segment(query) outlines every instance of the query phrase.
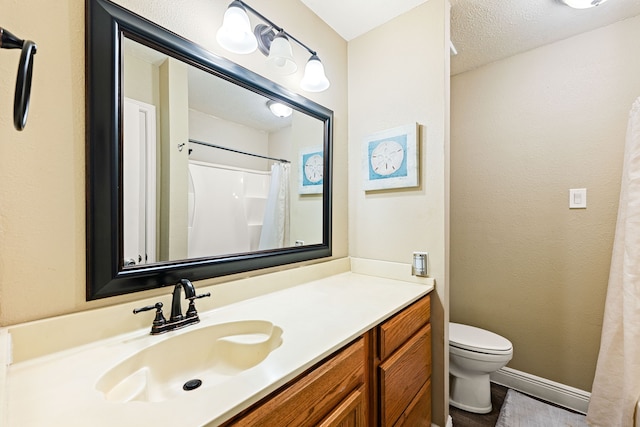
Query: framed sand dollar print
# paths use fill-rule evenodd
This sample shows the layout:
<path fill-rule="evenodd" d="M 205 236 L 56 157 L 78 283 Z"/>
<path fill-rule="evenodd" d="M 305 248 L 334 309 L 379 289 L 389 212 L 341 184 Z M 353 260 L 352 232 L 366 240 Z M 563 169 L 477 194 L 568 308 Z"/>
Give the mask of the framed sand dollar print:
<path fill-rule="evenodd" d="M 299 194 L 321 194 L 323 190 L 324 157 L 324 153 L 322 147 L 313 147 L 304 149 L 300 152 L 299 169 Z"/>
<path fill-rule="evenodd" d="M 366 137 L 363 143 L 362 156 L 363 187 L 365 191 L 399 188 L 415 187 L 419 184 L 418 179 L 419 167 L 417 146 L 418 124 L 414 123 L 409 125 L 402 126 L 372 134 Z"/>

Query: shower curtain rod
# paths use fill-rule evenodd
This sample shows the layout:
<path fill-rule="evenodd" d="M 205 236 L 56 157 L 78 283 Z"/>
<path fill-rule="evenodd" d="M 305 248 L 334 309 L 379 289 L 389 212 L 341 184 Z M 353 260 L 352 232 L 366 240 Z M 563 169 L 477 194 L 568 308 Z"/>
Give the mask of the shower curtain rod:
<path fill-rule="evenodd" d="M 219 149 L 229 151 L 240 154 L 271 160 L 283 163 L 291 163 L 289 160 L 270 157 L 252 153 L 242 151 L 226 147 L 208 143 L 196 140 L 190 139 L 189 138 L 189 142 L 210 147 Z"/>

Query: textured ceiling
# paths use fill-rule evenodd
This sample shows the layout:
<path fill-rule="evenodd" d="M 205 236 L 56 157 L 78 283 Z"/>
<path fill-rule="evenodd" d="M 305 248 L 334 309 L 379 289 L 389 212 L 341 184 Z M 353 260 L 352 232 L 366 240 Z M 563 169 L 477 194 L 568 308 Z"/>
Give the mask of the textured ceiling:
<path fill-rule="evenodd" d="M 451 60 L 451 73 L 456 74 L 547 44 L 551 43 L 640 14 L 640 0 L 611 0 L 595 8 L 580 10 L 571 9 L 557 0 L 450 0 L 452 5 L 451 16 L 451 38 L 458 52 Z M 306 5 L 346 40 L 350 40 L 419 5 L 426 0 L 300 0 Z"/>
<path fill-rule="evenodd" d="M 455 74 L 466 71 L 509 56 L 551 43 L 640 14 L 640 0 L 611 0 L 595 8 L 578 10 L 567 7 L 558 0 L 524 0 L 502 1 L 480 0 L 451 0 L 451 38 L 459 54 L 451 59 L 451 73 Z"/>

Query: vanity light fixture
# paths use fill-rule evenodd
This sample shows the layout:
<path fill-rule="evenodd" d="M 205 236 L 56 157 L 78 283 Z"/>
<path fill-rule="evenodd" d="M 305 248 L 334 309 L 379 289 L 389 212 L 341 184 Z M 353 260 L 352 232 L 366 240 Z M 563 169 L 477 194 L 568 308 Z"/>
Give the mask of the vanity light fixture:
<path fill-rule="evenodd" d="M 305 72 L 300 84 L 302 89 L 309 92 L 321 92 L 327 89 L 330 85 L 329 81 L 326 77 L 323 65 L 317 55 L 313 54 L 308 61 L 305 67 Z"/>
<path fill-rule="evenodd" d="M 270 110 L 274 115 L 278 117 L 283 118 L 289 117 L 292 113 L 292 108 L 288 106 L 281 103 L 275 101 L 269 100 L 266 104 Z"/>
<path fill-rule="evenodd" d="M 290 40 L 295 42 L 309 52 L 311 56 L 305 67 L 305 72 L 300 85 L 303 90 L 310 92 L 320 92 L 325 90 L 331 85 L 325 74 L 324 68 L 316 52 L 254 9 L 242 0 L 234 0 L 228 7 L 224 15 L 222 27 L 217 32 L 216 39 L 221 46 L 231 52 L 241 54 L 252 53 L 257 48 L 267 57 L 267 63 L 279 73 L 284 75 L 296 73 L 298 67 L 294 59 Z M 266 24 L 258 24 L 252 32 L 247 10 Z"/>
<path fill-rule="evenodd" d="M 607 1 L 608 0 L 562 0 L 563 3 L 573 8 L 578 9 L 584 9 L 593 7 L 598 6 Z"/>
<path fill-rule="evenodd" d="M 243 54 L 253 53 L 258 46 L 257 41 L 251 29 L 249 18 L 244 7 L 240 1 L 233 1 L 227 9 L 224 15 L 223 24 L 216 34 L 216 39 L 222 47 L 234 53 Z"/>
<path fill-rule="evenodd" d="M 273 39 L 270 45 L 268 58 L 267 59 L 267 63 L 277 71 L 284 75 L 294 74 L 297 70 L 297 65 L 293 57 L 292 48 L 285 33 L 281 30 Z"/>

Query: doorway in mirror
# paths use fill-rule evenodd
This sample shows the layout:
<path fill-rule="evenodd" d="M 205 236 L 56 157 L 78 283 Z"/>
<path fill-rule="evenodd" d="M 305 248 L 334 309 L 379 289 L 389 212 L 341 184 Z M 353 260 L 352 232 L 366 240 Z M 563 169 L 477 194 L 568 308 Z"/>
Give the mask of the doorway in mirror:
<path fill-rule="evenodd" d="M 130 266 L 156 262 L 157 257 L 156 240 L 156 112 L 155 106 L 125 97 L 124 107 L 123 148 L 123 211 L 127 213 L 123 218 L 123 254 L 124 260 L 123 265 Z"/>

